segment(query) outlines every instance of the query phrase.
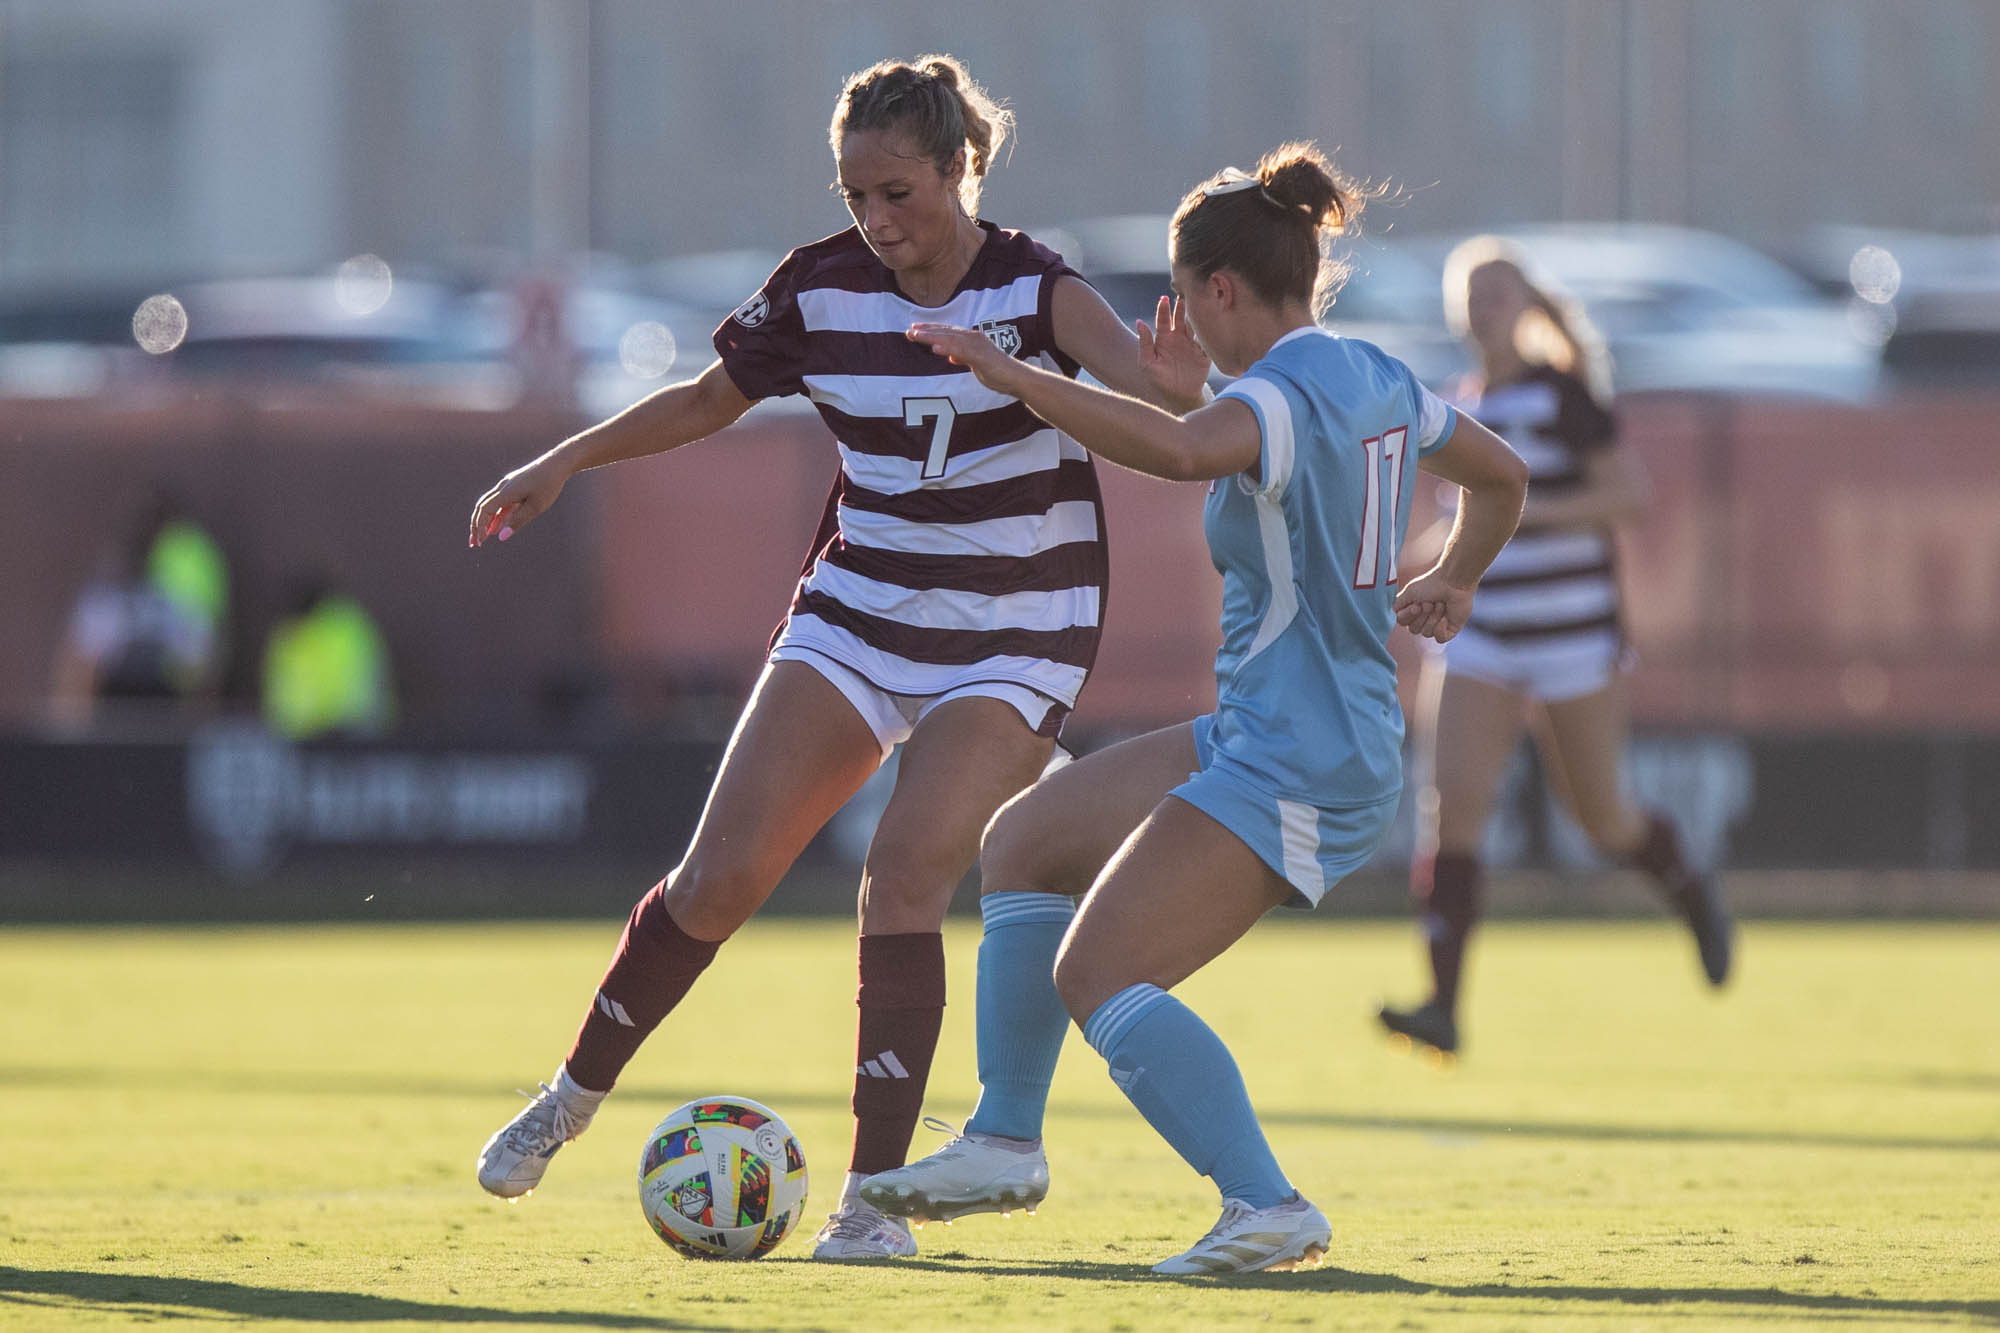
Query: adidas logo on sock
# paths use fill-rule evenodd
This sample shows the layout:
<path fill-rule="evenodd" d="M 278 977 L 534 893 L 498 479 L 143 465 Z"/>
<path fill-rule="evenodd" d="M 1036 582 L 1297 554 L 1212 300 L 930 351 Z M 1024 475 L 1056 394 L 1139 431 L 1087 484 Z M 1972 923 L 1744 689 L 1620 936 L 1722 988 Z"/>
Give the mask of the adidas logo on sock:
<path fill-rule="evenodd" d="M 883 1078 L 905 1079 L 909 1077 L 908 1071 L 896 1057 L 893 1051 L 886 1050 L 856 1066 L 856 1076 Z"/>
<path fill-rule="evenodd" d="M 597 1009 L 621 1025 L 629 1028 L 637 1026 L 622 1005 L 599 991 L 596 997 L 596 1005 Z"/>

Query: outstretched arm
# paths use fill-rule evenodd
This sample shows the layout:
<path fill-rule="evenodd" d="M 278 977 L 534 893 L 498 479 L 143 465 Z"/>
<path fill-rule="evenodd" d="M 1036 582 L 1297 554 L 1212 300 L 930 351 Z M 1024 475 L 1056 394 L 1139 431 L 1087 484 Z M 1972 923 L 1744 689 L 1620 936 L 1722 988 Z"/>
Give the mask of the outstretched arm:
<path fill-rule="evenodd" d="M 1413 633 L 1445 643 L 1464 627 L 1472 608 L 1476 584 L 1517 528 L 1527 493 L 1528 468 L 1503 440 L 1462 412 L 1449 440 L 1419 463 L 1422 469 L 1460 486 L 1464 492 L 1454 524 L 1435 565 L 1403 586 L 1396 599 L 1397 621 Z"/>
<path fill-rule="evenodd" d="M 671 450 L 705 437 L 733 423 L 752 405 L 731 380 L 718 359 L 696 378 L 662 388 L 612 417 L 568 439 L 535 460 L 507 474 L 477 501 L 471 516 L 468 545 L 477 547 L 495 533 L 503 541 L 552 506 L 571 476 L 584 469 Z"/>
<path fill-rule="evenodd" d="M 1180 417 L 1146 402 L 1079 383 L 1000 353 L 982 333 L 942 324 L 916 324 L 907 336 L 968 369 L 986 386 L 1023 402 L 1038 416 L 1104 458 L 1137 471 L 1169 480 L 1208 480 L 1256 467 L 1262 439 L 1254 413 L 1246 404 L 1226 398 Z"/>
<path fill-rule="evenodd" d="M 1053 334 L 1058 347 L 1107 387 L 1181 415 L 1201 407 L 1208 397 L 1204 392 L 1211 364 L 1182 319 L 1178 305 L 1162 294 L 1153 326 L 1140 319 L 1127 329 L 1101 295 L 1081 278 L 1065 276 L 1057 280 L 1051 303 Z"/>

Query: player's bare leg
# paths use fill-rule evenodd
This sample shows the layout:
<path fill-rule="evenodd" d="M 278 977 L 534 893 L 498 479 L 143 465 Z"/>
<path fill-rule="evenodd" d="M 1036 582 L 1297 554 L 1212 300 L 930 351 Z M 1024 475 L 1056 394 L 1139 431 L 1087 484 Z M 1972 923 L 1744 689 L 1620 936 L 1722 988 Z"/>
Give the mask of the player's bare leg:
<path fill-rule="evenodd" d="M 1023 891 L 1060 894 L 1080 898 L 1087 893 L 1113 857 L 1168 793 L 1200 765 L 1192 723 L 1180 723 L 1126 740 L 1070 763 L 1019 795 L 994 820 L 981 849 L 982 895 Z"/>
<path fill-rule="evenodd" d="M 809 665 L 779 661 L 764 672 L 729 742 L 692 842 L 682 862 L 637 903 L 568 1056 L 551 1083 L 485 1145 L 477 1164 L 481 1186 L 502 1197 L 521 1198 L 538 1185 L 554 1152 L 586 1128 L 597 1106 L 642 1042 L 691 987 L 723 941 L 758 909 L 815 833 L 880 764 L 881 747 L 865 722 L 838 690 Z"/>
<path fill-rule="evenodd" d="M 1676 828 L 1665 815 L 1637 810 L 1623 796 L 1621 767 L 1628 735 L 1622 680 L 1616 679 L 1608 687 L 1584 696 L 1546 703 L 1540 738 L 1545 768 L 1556 791 L 1595 845 L 1603 854 L 1644 871 L 1690 928 L 1706 978 L 1718 987 L 1728 979 L 1733 953 L 1733 927 L 1712 876 L 1699 873 L 1684 861 Z"/>
<path fill-rule="evenodd" d="M 1011 704 L 987 696 L 947 699 L 924 716 L 903 749 L 895 788 L 866 855 L 859 901 L 859 1010 L 853 1096 L 855 1126 L 849 1173 L 836 1209 L 816 1241 L 815 1257 L 831 1259 L 890 1257 L 915 1253 L 907 1222 L 884 1216 L 858 1194 L 864 1177 L 901 1166 L 919 1117 L 943 1014 L 945 985 L 941 924 L 952 894 L 977 857 L 981 834 L 997 810 L 1045 770 L 1054 740 L 1036 734 Z"/>
<path fill-rule="evenodd" d="M 980 950 L 978 1028 L 979 1102 L 963 1132 L 918 1162 L 871 1176 L 861 1186 L 864 1199 L 886 1212 L 922 1223 L 981 1213 L 1033 1212 L 1050 1189 L 1041 1137 L 1046 1095 L 1070 1020 L 1053 986 L 1054 957 L 1073 915 L 1070 898 L 1082 895 L 1129 834 L 1199 763 L 1190 725 L 1182 724 L 1124 742 L 1062 767 L 1010 802 L 990 824 L 981 847 L 982 914 L 986 927 Z"/>
<path fill-rule="evenodd" d="M 1290 898 L 1293 889 L 1221 823 L 1172 796 L 1165 798 L 1119 851 L 1084 901 L 1057 963 L 1056 984 L 1064 1004 L 1127 1097 L 1195 1170 L 1212 1179 L 1223 1195 L 1221 1218 L 1188 1250 L 1155 1266 L 1156 1273 L 1194 1275 L 1292 1268 L 1317 1264 L 1331 1241 L 1326 1217 L 1292 1188 L 1270 1152 L 1232 1057 L 1212 1030 L 1167 991 L 1234 944 L 1265 912 Z"/>
<path fill-rule="evenodd" d="M 1412 891 L 1420 910 L 1434 985 L 1429 999 L 1408 1009 L 1383 1004 L 1378 1012 L 1382 1025 L 1406 1043 L 1417 1042 L 1444 1056 L 1458 1049 L 1457 999 L 1469 937 L 1478 921 L 1483 877 L 1479 851 L 1496 788 L 1524 728 L 1524 702 L 1512 691 L 1460 674 L 1449 673 L 1441 656 L 1426 656 L 1416 719 L 1420 753 L 1430 781 L 1419 789 L 1419 848 L 1412 865 Z"/>

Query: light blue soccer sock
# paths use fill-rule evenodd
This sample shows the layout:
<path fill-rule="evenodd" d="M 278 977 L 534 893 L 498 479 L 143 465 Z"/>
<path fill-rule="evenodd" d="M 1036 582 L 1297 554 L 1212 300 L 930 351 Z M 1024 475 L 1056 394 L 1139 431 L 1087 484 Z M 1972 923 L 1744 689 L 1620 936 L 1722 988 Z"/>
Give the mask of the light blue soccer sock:
<path fill-rule="evenodd" d="M 985 931 L 979 951 L 976 996 L 977 1065 L 982 1091 L 966 1131 L 1029 1140 L 1040 1139 L 1049 1089 L 1070 1021 L 1054 985 L 1053 970 L 1058 948 L 1075 914 L 1075 901 L 1061 894 L 1016 891 L 989 894 L 980 899 Z"/>
<path fill-rule="evenodd" d="M 1260 1209 L 1291 1199 L 1295 1190 L 1277 1164 L 1252 1109 L 1238 1067 L 1220 1038 L 1192 1011 L 1157 986 L 1141 983 L 1120 991 L 1097 1009 L 1084 1024 L 1085 1040 L 1107 1060 L 1113 1080 L 1148 1121 L 1198 1173 L 1211 1178 L 1225 1198 L 1241 1199 Z"/>

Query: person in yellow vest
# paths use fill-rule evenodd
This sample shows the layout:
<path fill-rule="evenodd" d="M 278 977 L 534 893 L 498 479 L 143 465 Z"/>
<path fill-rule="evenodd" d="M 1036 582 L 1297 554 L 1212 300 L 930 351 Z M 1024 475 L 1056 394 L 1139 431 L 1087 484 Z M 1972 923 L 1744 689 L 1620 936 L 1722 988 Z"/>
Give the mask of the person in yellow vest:
<path fill-rule="evenodd" d="M 220 683 L 228 626 L 230 583 L 226 559 L 213 537 L 196 521 L 167 509 L 161 512 L 145 557 L 144 581 L 175 607 L 182 617 L 198 627 L 209 649 L 200 662 L 178 668 L 173 675 L 174 686 L 183 695 L 211 693 Z"/>
<path fill-rule="evenodd" d="M 379 627 L 360 602 L 323 578 L 308 582 L 293 602 L 294 612 L 274 625 L 266 642 L 263 664 L 262 710 L 266 725 L 279 734 L 295 741 L 334 735 L 378 737 L 394 725 L 396 708 L 389 651 Z"/>

